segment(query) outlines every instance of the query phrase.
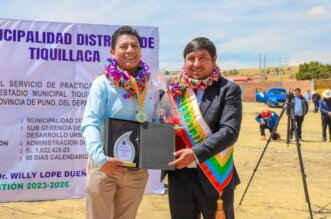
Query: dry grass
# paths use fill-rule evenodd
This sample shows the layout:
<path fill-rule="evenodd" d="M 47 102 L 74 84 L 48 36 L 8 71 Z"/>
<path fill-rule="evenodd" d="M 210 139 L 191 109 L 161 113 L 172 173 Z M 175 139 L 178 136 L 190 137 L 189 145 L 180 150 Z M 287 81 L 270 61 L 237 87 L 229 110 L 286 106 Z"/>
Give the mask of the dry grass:
<path fill-rule="evenodd" d="M 269 144 L 241 206 L 238 205 L 249 180 L 265 146 L 266 141 L 260 141 L 258 125 L 254 119 L 257 113 L 267 106 L 260 103 L 244 103 L 243 122 L 240 137 L 235 147 L 235 162 L 242 182 L 237 188 L 235 194 L 235 210 L 237 219 L 245 219 L 249 218 L 260 219 L 304 219 L 309 218 L 308 207 L 305 198 L 296 145 L 294 144 L 287 145 L 284 140 L 274 142 Z M 320 114 L 310 112 L 305 118 L 303 125 L 303 141 L 301 147 L 311 205 L 315 219 L 322 219 L 331 218 L 331 142 L 321 143 L 321 123 Z M 35 218 L 47 219 L 66 218 L 84 218 L 84 199 L 71 199 L 67 200 L 32 202 L 24 202 L 4 203 L 0 204 L 0 218 L 24 219 Z M 167 195 L 145 195 L 136 219 L 165 219 L 170 218 L 168 206 Z M 286 116 L 280 121 L 279 131 L 284 139 L 286 131 Z M 273 110 L 280 112 L 281 108 Z"/>

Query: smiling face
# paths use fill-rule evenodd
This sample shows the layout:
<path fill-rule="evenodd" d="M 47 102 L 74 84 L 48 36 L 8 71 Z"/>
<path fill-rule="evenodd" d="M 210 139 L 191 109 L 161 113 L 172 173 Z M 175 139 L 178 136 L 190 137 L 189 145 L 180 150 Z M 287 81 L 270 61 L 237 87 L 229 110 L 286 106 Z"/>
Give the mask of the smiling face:
<path fill-rule="evenodd" d="M 185 66 L 187 73 L 188 76 L 193 79 L 199 79 L 197 80 L 203 79 L 209 76 L 213 71 L 216 65 L 216 56 L 212 57 L 206 49 L 202 49 L 194 51 L 193 51 L 187 54 L 186 53 L 185 62 Z"/>
<path fill-rule="evenodd" d="M 124 35 L 119 36 L 116 41 L 115 49 L 111 49 L 111 55 L 117 60 L 119 65 L 122 69 L 126 70 L 131 74 L 137 73 L 136 72 L 142 55 L 141 52 L 141 48 L 137 37 L 133 35 L 124 34 Z"/>

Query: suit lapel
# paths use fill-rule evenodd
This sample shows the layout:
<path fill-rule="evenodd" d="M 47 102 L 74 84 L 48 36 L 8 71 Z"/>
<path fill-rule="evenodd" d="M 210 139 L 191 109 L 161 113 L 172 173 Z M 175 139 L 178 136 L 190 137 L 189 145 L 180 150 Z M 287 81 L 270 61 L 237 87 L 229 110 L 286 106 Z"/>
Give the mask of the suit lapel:
<path fill-rule="evenodd" d="M 203 95 L 200 105 L 200 110 L 202 115 L 205 116 L 205 115 L 213 100 L 216 96 L 220 86 L 220 81 L 217 82 L 212 84 L 213 85 L 207 88 L 206 89 Z M 219 79 L 222 80 L 222 78 Z"/>

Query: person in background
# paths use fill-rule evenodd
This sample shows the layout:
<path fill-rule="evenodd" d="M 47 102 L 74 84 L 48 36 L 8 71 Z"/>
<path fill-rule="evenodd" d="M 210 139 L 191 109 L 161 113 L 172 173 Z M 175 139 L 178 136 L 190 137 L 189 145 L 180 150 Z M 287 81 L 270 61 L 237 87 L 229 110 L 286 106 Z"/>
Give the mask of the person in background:
<path fill-rule="evenodd" d="M 307 101 L 311 100 L 311 97 L 310 90 L 307 90 L 305 94 L 303 96 Z"/>
<path fill-rule="evenodd" d="M 86 218 L 91 219 L 134 219 L 143 196 L 148 177 L 148 173 L 147 169 L 129 170 L 123 167 L 123 161 L 105 154 L 101 130 L 105 121 L 111 118 L 135 121 L 141 117 L 137 116 L 145 113 L 147 121 L 151 121 L 156 109 L 160 96 L 158 88 L 151 83 L 150 77 L 149 66 L 141 60 L 142 55 L 141 50 L 140 37 L 136 30 L 128 26 L 122 26 L 115 31 L 112 36 L 111 54 L 111 58 L 107 59 L 107 63 L 104 70 L 101 75 L 95 78 L 90 89 L 83 117 L 81 128 L 82 135 L 85 139 L 87 150 L 89 157 L 88 162 L 86 184 Z M 144 96 L 142 101 L 138 101 L 137 98 Z M 143 95 L 138 96 L 138 92 Z M 111 132 L 111 126 L 108 131 Z"/>
<path fill-rule="evenodd" d="M 310 102 L 312 98 L 311 99 L 311 95 L 310 90 L 307 90 L 305 94 L 302 96 L 306 99 L 308 106 L 308 112 L 310 108 L 309 108 L 310 106 Z"/>
<path fill-rule="evenodd" d="M 259 124 L 260 132 L 261 136 L 260 139 L 262 140 L 266 140 L 265 129 L 269 129 L 270 133 L 271 133 L 275 126 L 279 118 L 279 116 L 274 112 L 268 109 L 265 109 L 259 113 L 255 118 L 255 119 Z M 279 140 L 280 138 L 280 134 L 275 131 L 274 135 L 272 137 L 273 140 Z"/>
<path fill-rule="evenodd" d="M 294 97 L 292 100 L 292 104 L 294 111 L 295 120 L 298 133 L 299 140 L 303 141 L 302 140 L 302 125 L 304 120 L 304 116 L 308 113 L 308 104 L 306 100 L 301 94 L 301 89 L 299 88 L 295 88 L 294 93 Z M 294 127 L 291 118 L 290 137 L 292 140 L 294 132 Z"/>
<path fill-rule="evenodd" d="M 326 134 L 327 126 L 329 129 L 329 139 L 331 143 L 331 90 L 327 89 L 323 91 L 322 95 L 323 97 L 319 105 L 321 114 L 322 122 L 322 141 L 325 142 L 326 142 L 327 138 Z"/>
<path fill-rule="evenodd" d="M 312 100 L 314 104 L 314 113 L 317 113 L 319 108 L 319 103 L 321 99 L 321 97 L 319 93 L 314 90 L 313 91 Z"/>

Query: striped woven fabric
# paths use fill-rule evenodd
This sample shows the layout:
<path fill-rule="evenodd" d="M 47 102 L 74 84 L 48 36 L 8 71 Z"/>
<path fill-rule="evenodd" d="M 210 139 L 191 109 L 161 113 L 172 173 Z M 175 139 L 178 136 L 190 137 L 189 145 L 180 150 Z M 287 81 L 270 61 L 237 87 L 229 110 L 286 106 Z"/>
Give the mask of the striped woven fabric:
<path fill-rule="evenodd" d="M 185 143 L 190 147 L 194 147 L 195 144 L 200 143 L 207 138 L 212 135 L 212 133 L 208 125 L 201 114 L 198 102 L 195 94 L 192 89 L 187 89 L 182 96 L 175 99 L 176 106 L 181 117 L 182 123 L 184 129 L 180 133 Z M 225 186 L 231 181 L 233 173 L 233 146 L 230 146 L 225 150 L 207 160 L 199 165 L 209 180 L 218 192 L 221 194 Z"/>

